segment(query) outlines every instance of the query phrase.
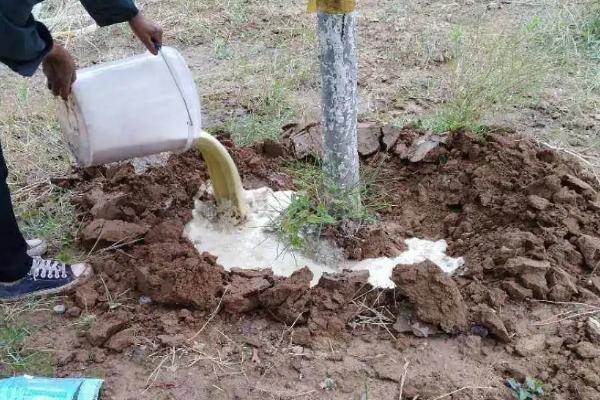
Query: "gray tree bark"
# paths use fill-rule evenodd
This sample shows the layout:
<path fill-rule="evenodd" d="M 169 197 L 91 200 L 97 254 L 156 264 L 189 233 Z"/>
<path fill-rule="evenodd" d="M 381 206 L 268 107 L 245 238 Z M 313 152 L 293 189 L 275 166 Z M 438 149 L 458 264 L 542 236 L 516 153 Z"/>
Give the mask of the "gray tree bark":
<path fill-rule="evenodd" d="M 360 207 L 360 199 L 359 186 L 360 182 L 359 165 L 359 159 L 357 147 L 357 81 L 358 61 L 356 31 L 357 20 L 355 11 L 347 14 L 330 14 L 323 12 L 317 12 L 318 28 L 320 47 L 322 86 L 322 135 L 324 155 L 323 165 L 327 187 L 332 189 L 331 195 L 345 203 Z M 341 195 L 349 197 L 345 199 L 339 199 Z"/>

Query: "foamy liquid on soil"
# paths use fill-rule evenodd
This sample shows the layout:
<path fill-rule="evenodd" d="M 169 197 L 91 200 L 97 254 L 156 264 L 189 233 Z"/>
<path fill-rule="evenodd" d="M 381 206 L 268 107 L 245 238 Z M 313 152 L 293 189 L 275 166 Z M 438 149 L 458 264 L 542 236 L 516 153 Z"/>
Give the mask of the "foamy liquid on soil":
<path fill-rule="evenodd" d="M 249 209 L 248 220 L 242 224 L 235 225 L 230 222 L 219 220 L 216 215 L 216 207 L 212 203 L 196 200 L 193 218 L 185 228 L 184 235 L 191 240 L 199 252 L 207 252 L 218 257 L 218 262 L 227 270 L 233 268 L 254 269 L 271 268 L 275 275 L 289 276 L 295 271 L 307 266 L 313 273 L 313 285 L 317 283 L 324 272 L 338 272 L 345 269 L 370 271 L 369 281 L 374 287 L 391 288 L 395 285 L 390 279 L 393 268 L 399 264 L 414 264 L 429 260 L 446 272 L 451 273 L 464 264 L 463 257 L 453 258 L 445 255 L 447 244 L 444 240 L 432 241 L 416 238 L 406 239 L 407 250 L 395 258 L 381 257 L 357 261 L 343 259 L 341 249 L 336 248 L 333 244 L 321 241 L 311 249 L 312 254 L 306 254 L 290 249 L 287 245 L 280 241 L 270 228 L 283 210 L 289 205 L 293 191 L 272 191 L 269 187 L 245 191 Z"/>

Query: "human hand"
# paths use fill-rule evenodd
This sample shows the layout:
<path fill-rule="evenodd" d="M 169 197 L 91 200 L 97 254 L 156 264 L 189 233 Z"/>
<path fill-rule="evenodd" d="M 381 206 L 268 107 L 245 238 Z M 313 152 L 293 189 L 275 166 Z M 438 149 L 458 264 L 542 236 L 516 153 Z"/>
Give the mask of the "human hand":
<path fill-rule="evenodd" d="M 155 44 L 159 44 L 162 43 L 162 38 L 163 32 L 161 27 L 155 23 L 146 19 L 138 12 L 138 15 L 128 22 L 134 33 L 152 54 L 156 55 L 158 54 L 158 50 Z"/>
<path fill-rule="evenodd" d="M 71 92 L 71 87 L 76 78 L 76 68 L 75 63 L 72 57 L 66 49 L 57 43 L 53 43 L 53 47 L 43 60 L 43 72 L 46 76 L 48 89 L 50 89 L 54 96 L 59 96 L 66 101 Z"/>

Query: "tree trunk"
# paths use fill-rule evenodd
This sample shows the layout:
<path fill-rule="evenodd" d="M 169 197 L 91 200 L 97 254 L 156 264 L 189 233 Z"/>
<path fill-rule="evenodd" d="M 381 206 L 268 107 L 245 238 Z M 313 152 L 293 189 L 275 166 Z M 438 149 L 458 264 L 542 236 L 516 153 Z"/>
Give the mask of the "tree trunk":
<path fill-rule="evenodd" d="M 318 23 L 318 33 L 321 55 L 322 95 L 322 134 L 324 155 L 323 166 L 326 179 L 325 183 L 330 191 L 330 196 L 337 202 L 359 208 L 360 204 L 359 179 L 359 158 L 357 148 L 357 75 L 358 63 L 356 33 L 356 12 L 341 14 L 330 14 L 319 11 L 317 15 Z"/>

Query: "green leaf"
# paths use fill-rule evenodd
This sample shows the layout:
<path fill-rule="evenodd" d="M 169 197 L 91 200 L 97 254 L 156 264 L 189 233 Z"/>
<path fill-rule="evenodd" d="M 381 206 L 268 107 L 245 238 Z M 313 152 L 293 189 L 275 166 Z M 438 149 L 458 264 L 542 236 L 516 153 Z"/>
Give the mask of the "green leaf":
<path fill-rule="evenodd" d="M 507 382 L 509 386 L 513 391 L 517 391 L 520 389 L 521 385 L 513 378 L 509 379 L 508 378 Z"/>
<path fill-rule="evenodd" d="M 542 21 L 540 17 L 536 15 L 532 19 L 527 25 L 526 27 L 528 32 L 533 32 L 541 25 Z"/>
<path fill-rule="evenodd" d="M 524 389 L 521 388 L 519 392 L 519 400 L 528 400 L 530 398 L 530 394 Z"/>

